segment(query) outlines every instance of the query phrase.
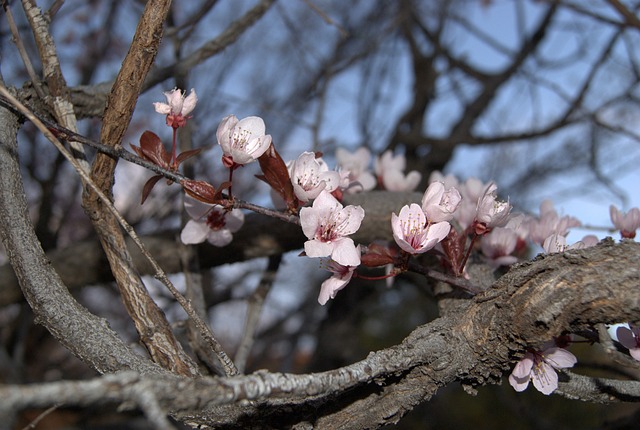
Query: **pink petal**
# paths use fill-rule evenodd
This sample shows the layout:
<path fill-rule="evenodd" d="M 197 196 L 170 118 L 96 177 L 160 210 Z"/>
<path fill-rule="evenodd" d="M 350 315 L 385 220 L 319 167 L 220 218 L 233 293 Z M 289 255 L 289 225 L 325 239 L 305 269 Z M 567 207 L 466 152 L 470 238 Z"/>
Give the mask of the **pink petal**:
<path fill-rule="evenodd" d="M 198 101 L 197 96 L 194 89 L 191 89 L 189 96 L 187 96 L 184 100 L 181 112 L 183 116 L 186 116 L 191 113 L 194 109 Z"/>
<path fill-rule="evenodd" d="M 344 238 L 332 242 L 332 247 L 331 258 L 336 262 L 344 266 L 358 266 L 361 262 L 359 253 L 352 239 L 348 238 Z"/>
<path fill-rule="evenodd" d="M 243 226 L 244 222 L 244 213 L 239 209 L 234 209 L 226 214 L 225 219 L 225 228 L 229 230 L 232 234 L 236 232 Z"/>
<path fill-rule="evenodd" d="M 521 379 L 525 379 L 523 378 L 529 379 L 534 364 L 533 355 L 530 353 L 526 353 L 523 359 L 518 362 L 512 371 L 512 375 L 516 378 Z"/>
<path fill-rule="evenodd" d="M 558 376 L 555 370 L 548 364 L 543 362 L 537 367 L 537 371 L 534 371 L 532 379 L 533 384 L 536 389 L 547 396 L 557 389 L 558 385 Z"/>
<path fill-rule="evenodd" d="M 205 241 L 210 231 L 209 227 L 204 223 L 200 223 L 193 220 L 189 220 L 183 229 L 180 236 L 181 240 L 184 244 L 197 244 L 201 243 Z"/>
<path fill-rule="evenodd" d="M 316 231 L 319 225 L 321 220 L 320 215 L 316 209 L 312 207 L 305 207 L 300 210 L 300 221 L 303 232 L 308 239 L 314 239 Z"/>
<path fill-rule="evenodd" d="M 166 115 L 170 113 L 171 112 L 171 108 L 168 104 L 160 102 L 154 102 L 153 104 L 156 112 L 160 114 Z"/>
<path fill-rule="evenodd" d="M 337 220 L 341 225 L 340 229 L 340 233 L 345 236 L 350 235 L 356 232 L 360 227 L 365 215 L 364 209 L 360 206 L 349 205 L 342 209 L 338 215 Z"/>
<path fill-rule="evenodd" d="M 544 361 L 550 365 L 557 369 L 568 368 L 573 367 L 577 362 L 577 358 L 570 352 L 562 348 L 554 347 L 546 350 L 542 353 Z"/>
<path fill-rule="evenodd" d="M 219 230 L 209 230 L 207 237 L 207 241 L 213 245 L 217 247 L 223 247 L 227 245 L 232 241 L 233 237 L 231 232 L 228 229 L 224 228 Z"/>
<path fill-rule="evenodd" d="M 317 240 L 308 240 L 304 245 L 305 252 L 307 256 L 312 258 L 319 257 L 327 257 L 331 255 L 335 246 L 331 243 L 322 242 Z"/>
<path fill-rule="evenodd" d="M 235 126 L 235 132 L 242 134 L 245 132 L 247 132 L 254 136 L 264 136 L 266 128 L 265 124 L 262 118 L 255 116 L 249 116 L 239 121 Z"/>
<path fill-rule="evenodd" d="M 429 238 L 434 238 L 439 242 L 443 240 L 450 232 L 451 226 L 448 222 L 444 221 L 433 224 L 429 226 L 428 235 Z"/>
<path fill-rule="evenodd" d="M 524 391 L 528 386 L 529 384 L 530 378 L 528 375 L 525 377 L 520 378 L 515 376 L 512 374 L 510 374 L 508 379 L 510 384 L 514 389 L 515 391 L 520 392 Z"/>
<path fill-rule="evenodd" d="M 336 276 L 332 276 L 323 282 L 321 286 L 321 290 L 318 299 L 318 301 L 321 305 L 325 305 L 328 300 L 335 298 L 338 291 L 342 289 L 347 285 L 351 278 L 351 276 L 345 279 Z"/>

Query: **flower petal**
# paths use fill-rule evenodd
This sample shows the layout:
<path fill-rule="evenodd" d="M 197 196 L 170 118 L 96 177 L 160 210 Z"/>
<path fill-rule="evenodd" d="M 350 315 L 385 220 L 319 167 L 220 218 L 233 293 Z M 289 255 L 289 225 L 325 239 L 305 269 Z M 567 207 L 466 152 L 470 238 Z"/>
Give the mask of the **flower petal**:
<path fill-rule="evenodd" d="M 181 240 L 184 244 L 197 244 L 201 243 L 205 241 L 210 231 L 208 227 L 205 223 L 201 223 L 193 220 L 189 220 L 186 224 L 182 231 L 180 236 Z"/>
<path fill-rule="evenodd" d="M 557 369 L 568 368 L 573 367 L 577 362 L 577 358 L 570 352 L 562 348 L 554 347 L 546 350 L 542 353 L 544 361 L 550 365 Z"/>
<path fill-rule="evenodd" d="M 357 266 L 361 264 L 360 254 L 351 238 L 343 238 L 332 242 L 333 249 L 331 253 L 331 258 L 336 262 L 344 266 Z"/>
<path fill-rule="evenodd" d="M 207 237 L 207 241 L 213 245 L 217 247 L 223 247 L 227 245 L 232 241 L 233 237 L 231 232 L 227 228 L 223 228 L 219 230 L 209 230 Z"/>
<path fill-rule="evenodd" d="M 554 368 L 545 362 L 542 363 L 534 369 L 532 380 L 534 386 L 537 390 L 546 395 L 550 394 L 557 389 L 558 385 L 558 376 Z"/>

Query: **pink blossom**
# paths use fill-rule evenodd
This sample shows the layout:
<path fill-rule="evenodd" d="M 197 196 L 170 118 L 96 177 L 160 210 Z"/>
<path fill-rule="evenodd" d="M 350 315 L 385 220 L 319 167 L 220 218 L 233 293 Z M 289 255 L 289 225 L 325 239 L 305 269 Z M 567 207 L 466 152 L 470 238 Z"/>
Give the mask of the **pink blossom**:
<path fill-rule="evenodd" d="M 270 145 L 272 140 L 271 135 L 265 135 L 265 124 L 261 117 L 250 116 L 240 120 L 234 115 L 229 115 L 222 120 L 218 127 L 216 135 L 219 144 L 223 151 L 223 163 L 228 167 L 247 164 L 254 161 L 266 152 Z"/>
<path fill-rule="evenodd" d="M 242 211 L 238 209 L 234 209 L 230 211 L 224 209 L 219 205 L 213 205 L 201 202 L 186 195 L 185 200 L 185 209 L 192 219 L 187 222 L 181 233 L 181 241 L 186 244 L 195 244 L 204 242 L 206 240 L 214 246 L 221 247 L 228 245 L 232 240 L 233 234 L 241 228 L 244 222 L 244 215 Z"/>
<path fill-rule="evenodd" d="M 482 237 L 481 246 L 483 254 L 487 257 L 487 261 L 492 267 L 496 268 L 500 266 L 508 266 L 518 261 L 517 257 L 511 255 L 516 249 L 519 237 L 517 232 L 511 228 L 497 227 L 488 234 Z"/>
<path fill-rule="evenodd" d="M 322 283 L 318 301 L 321 305 L 325 305 L 329 299 L 335 298 L 337 292 L 344 288 L 350 281 L 357 266 L 344 266 L 329 258 L 324 265 L 326 269 L 333 273 L 333 275 Z M 360 252 L 360 245 L 356 249 L 359 256 Z"/>
<path fill-rule="evenodd" d="M 541 352 L 537 351 L 531 351 L 527 352 L 522 360 L 518 362 L 509 377 L 509 383 L 518 392 L 524 391 L 528 387 L 529 381 L 532 381 L 535 388 L 547 396 L 557 389 L 558 385 L 558 377 L 555 369 L 560 369 L 573 367 L 577 361 L 576 357 L 571 353 L 565 349 L 553 346 Z"/>
<path fill-rule="evenodd" d="M 495 227 L 502 227 L 508 222 L 510 213 L 512 207 L 508 202 L 498 201 L 497 198 L 497 187 L 494 183 L 490 183 L 486 189 L 482 197 L 478 200 L 475 220 L 479 227 L 476 227 L 476 233 L 481 235 L 480 231 L 485 232 L 490 230 Z"/>
<path fill-rule="evenodd" d="M 175 87 L 172 91 L 163 92 L 168 103 L 156 102 L 154 103 L 154 107 L 157 113 L 167 115 L 166 120 L 166 124 L 174 128 L 181 127 L 185 125 L 190 113 L 194 110 L 197 102 L 197 96 L 193 88 L 188 96 L 185 99 L 185 93 Z"/>
<path fill-rule="evenodd" d="M 342 148 L 336 148 L 336 162 L 338 166 L 338 170 L 345 175 L 347 179 L 344 188 L 347 193 L 353 193 L 372 190 L 376 185 L 376 180 L 372 173 L 368 170 L 371 159 L 371 153 L 367 147 L 360 147 L 353 154 Z"/>
<path fill-rule="evenodd" d="M 423 253 L 431 249 L 448 235 L 451 227 L 449 223 L 445 221 L 431 224 L 427 222 L 427 218 L 420 206 L 415 204 L 403 207 L 398 215 L 392 212 L 391 224 L 394 239 L 400 248 L 411 254 L 418 254 Z"/>
<path fill-rule="evenodd" d="M 374 168 L 380 182 L 386 190 L 401 192 L 414 190 L 420 182 L 422 175 L 416 171 L 412 171 L 405 175 L 404 171 L 406 167 L 406 158 L 401 154 L 394 156 L 391 150 L 386 150 L 382 156 L 376 158 Z"/>
<path fill-rule="evenodd" d="M 340 174 L 335 171 L 330 171 L 327 165 L 320 157 L 316 158 L 315 152 L 303 152 L 296 160 L 289 163 L 289 171 L 295 194 L 300 201 L 307 202 L 317 197 L 322 190 L 332 191 L 338 188 L 340 181 Z"/>
<path fill-rule="evenodd" d="M 422 201 L 422 209 L 430 222 L 450 221 L 459 205 L 461 200 L 461 196 L 457 189 L 452 187 L 445 191 L 445 185 L 441 182 L 432 182 L 428 187 L 423 196 Z"/>
<path fill-rule="evenodd" d="M 474 222 L 476 216 L 478 203 L 489 184 L 485 184 L 477 178 L 470 177 L 463 183 L 457 186 L 456 187 L 460 193 L 462 198 L 455 215 L 456 220 L 464 230 Z"/>
<path fill-rule="evenodd" d="M 347 237 L 358 230 L 364 217 L 364 210 L 359 206 L 350 205 L 345 207 L 327 191 L 323 190 L 314 201 L 311 207 L 302 208 L 300 212 L 300 220 L 303 231 L 308 240 L 304 246 L 306 255 L 310 257 L 331 257 L 334 261 L 345 266 L 358 266 L 360 262 L 360 255 L 352 239 Z"/>
<path fill-rule="evenodd" d="M 635 207 L 629 210 L 626 214 L 618 210 L 615 206 L 611 205 L 610 208 L 610 217 L 616 229 L 620 230 L 621 237 L 631 239 L 635 238 L 636 231 L 640 226 L 640 209 Z"/>
<path fill-rule="evenodd" d="M 577 227 L 581 225 L 580 221 L 573 217 L 567 216 L 560 217 L 555 209 L 552 200 L 544 200 L 540 206 L 540 215 L 538 219 L 530 218 L 528 225 L 530 240 L 542 246 L 546 238 L 555 233 L 562 236 L 567 236 L 570 227 Z"/>
<path fill-rule="evenodd" d="M 617 338 L 620 343 L 625 347 L 629 349 L 630 355 L 636 360 L 640 361 L 640 326 L 630 325 L 630 328 L 622 326 L 617 328 L 616 333 Z"/>

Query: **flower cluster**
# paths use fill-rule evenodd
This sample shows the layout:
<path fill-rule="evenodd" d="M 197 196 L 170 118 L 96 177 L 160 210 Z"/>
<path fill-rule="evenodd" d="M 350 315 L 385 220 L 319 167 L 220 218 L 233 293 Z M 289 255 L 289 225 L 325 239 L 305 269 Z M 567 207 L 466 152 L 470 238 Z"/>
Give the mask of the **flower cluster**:
<path fill-rule="evenodd" d="M 239 120 L 235 115 L 227 115 L 219 124 L 216 135 L 224 166 L 229 169 L 229 181 L 216 188 L 204 181 L 183 179 L 179 181 L 187 195 L 184 201 L 185 212 L 191 217 L 180 234 L 184 244 L 208 243 L 220 247 L 228 245 L 244 222 L 244 216 L 231 192 L 233 170 L 258 160 L 262 174 L 257 176 L 271 187 L 276 207 L 284 201 L 285 216 L 296 217 L 306 238 L 303 256 L 321 259 L 321 265 L 333 274 L 321 284 L 318 300 L 323 306 L 355 277 L 367 278 L 355 270 L 360 266 L 384 268 L 387 280 L 412 267 L 409 263 L 412 257 L 434 250 L 442 268 L 454 276 L 469 278 L 466 267 L 470 254 L 480 249 L 486 262 L 494 268 L 511 265 L 523 258 L 530 244 L 550 254 L 596 245 L 598 239 L 592 235 L 585 236 L 580 242 L 569 245 L 567 239 L 570 229 L 582 225 L 575 217 L 559 215 L 550 199 L 543 201 L 537 216 L 512 213 L 512 204 L 499 198 L 497 184 L 470 177 L 463 182 L 452 176 L 433 171 L 420 203 L 411 203 L 390 214 L 390 232 L 393 239 L 384 243 L 356 244 L 351 236 L 358 231 L 365 217 L 365 210 L 360 206 L 342 204 L 343 196 L 377 188 L 397 192 L 414 191 L 422 179 L 422 173 L 415 171 L 406 172 L 406 158 L 389 150 L 374 158 L 368 148 L 360 148 L 352 152 L 339 148 L 335 152 L 336 167 L 332 169 L 319 152 L 304 152 L 286 164 L 276 150 L 262 118 L 253 115 Z M 198 101 L 194 90 L 187 96 L 180 89 L 164 92 L 166 102 L 154 103 L 156 112 L 166 116 L 166 124 L 173 129 L 173 150 L 168 153 L 159 137 L 150 131 L 143 133 L 139 146 L 132 147 L 140 157 L 174 173 L 182 161 L 197 154 L 199 149 L 176 154 L 176 129 L 185 126 Z M 575 365 L 578 359 L 557 340 L 538 349 L 529 348 L 509 376 L 509 382 L 516 391 L 524 391 L 531 381 L 540 392 L 548 395 L 558 388 L 558 371 Z M 611 221 L 623 239 L 633 239 L 640 224 L 640 209 L 634 207 L 626 213 L 610 206 Z M 629 350 L 631 356 L 640 362 L 640 327 L 632 324 L 619 325 L 612 337 Z M 156 175 L 148 181 L 143 190 L 143 201 L 162 175 Z"/>

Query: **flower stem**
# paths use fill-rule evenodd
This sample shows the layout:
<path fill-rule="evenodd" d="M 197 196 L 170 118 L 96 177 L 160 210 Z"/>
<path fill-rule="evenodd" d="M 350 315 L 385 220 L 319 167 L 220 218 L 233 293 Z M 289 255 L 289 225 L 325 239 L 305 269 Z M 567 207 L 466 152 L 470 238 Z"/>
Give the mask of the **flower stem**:
<path fill-rule="evenodd" d="M 478 235 L 474 232 L 468 249 L 461 263 L 457 268 L 457 273 L 455 273 L 459 276 L 462 275 L 463 271 L 474 245 Z"/>
<path fill-rule="evenodd" d="M 172 127 L 173 131 L 172 138 L 172 149 L 170 165 L 171 165 L 172 169 L 177 171 L 178 165 L 176 160 L 177 144 L 177 129 L 176 127 Z"/>
<path fill-rule="evenodd" d="M 369 276 L 363 275 L 357 272 L 355 272 L 355 276 L 362 279 L 367 280 L 373 281 L 376 280 L 381 280 L 393 277 L 397 275 L 397 273 L 393 273 L 393 272 L 388 274 L 376 276 Z"/>

